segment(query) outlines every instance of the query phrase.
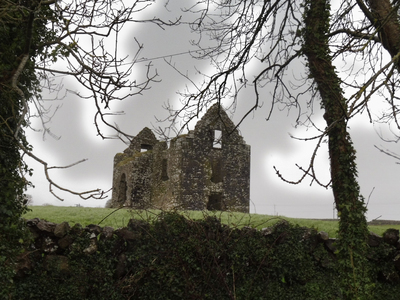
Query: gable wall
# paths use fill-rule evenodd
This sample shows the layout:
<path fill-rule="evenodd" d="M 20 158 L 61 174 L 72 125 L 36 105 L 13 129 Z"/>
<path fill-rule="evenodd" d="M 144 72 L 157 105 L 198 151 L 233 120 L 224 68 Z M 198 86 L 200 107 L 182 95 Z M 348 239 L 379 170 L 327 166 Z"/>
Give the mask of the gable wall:
<path fill-rule="evenodd" d="M 169 149 L 166 143 L 157 140 L 147 127 L 139 133 L 133 140 L 131 146 L 122 153 L 115 156 L 114 163 L 113 196 L 113 208 L 122 205 L 135 208 L 149 208 L 191 210 L 202 210 L 209 209 L 248 212 L 250 195 L 250 146 L 246 145 L 231 121 L 224 111 L 219 114 L 213 106 L 197 124 L 194 131 L 190 131 L 187 135 L 178 136 L 172 140 Z M 222 134 L 222 143 L 215 149 L 214 136 L 214 130 L 219 130 Z M 144 136 L 151 149 L 142 153 L 138 152 Z M 126 187 L 120 182 L 124 175 L 126 179 Z"/>

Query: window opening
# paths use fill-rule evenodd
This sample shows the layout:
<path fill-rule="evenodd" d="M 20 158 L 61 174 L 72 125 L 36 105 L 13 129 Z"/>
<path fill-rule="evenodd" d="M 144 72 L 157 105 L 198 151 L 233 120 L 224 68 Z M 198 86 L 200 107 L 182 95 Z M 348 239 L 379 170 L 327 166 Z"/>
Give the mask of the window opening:
<path fill-rule="evenodd" d="M 121 205 L 125 204 L 125 203 L 127 199 L 127 187 L 126 176 L 124 172 L 121 176 L 121 178 L 119 184 L 119 188 L 118 203 Z"/>
<path fill-rule="evenodd" d="M 149 150 L 152 150 L 152 145 L 145 144 L 141 144 L 141 152 L 145 152 Z"/>
<path fill-rule="evenodd" d="M 221 193 L 214 193 L 209 196 L 209 200 L 207 204 L 207 210 L 213 211 L 218 210 L 225 210 L 225 206 L 223 202 L 222 195 Z"/>
<path fill-rule="evenodd" d="M 211 162 L 211 170 L 212 172 L 210 181 L 214 183 L 218 183 L 223 181 L 223 177 L 222 164 L 221 158 L 217 159 L 213 159 Z"/>
<path fill-rule="evenodd" d="M 168 164 L 167 159 L 163 159 L 162 162 L 162 167 L 161 178 L 164 182 L 165 181 L 169 179 L 167 172 L 167 170 Z"/>
<path fill-rule="evenodd" d="M 222 131 L 220 130 L 214 130 L 214 137 L 213 144 L 213 148 L 220 149 L 222 148 Z"/>

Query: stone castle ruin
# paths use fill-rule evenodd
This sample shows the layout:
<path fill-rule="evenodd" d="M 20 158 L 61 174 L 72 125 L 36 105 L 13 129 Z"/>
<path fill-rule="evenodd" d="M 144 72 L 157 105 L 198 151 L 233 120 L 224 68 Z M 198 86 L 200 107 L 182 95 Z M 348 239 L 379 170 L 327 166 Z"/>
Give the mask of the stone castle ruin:
<path fill-rule="evenodd" d="M 153 132 L 147 126 L 132 140 L 130 146 L 122 153 L 116 154 L 114 158 L 113 189 L 111 207 L 118 207 L 122 205 L 138 209 L 147 209 L 212 210 L 249 212 L 250 188 L 250 146 L 246 144 L 233 123 L 220 105 L 214 104 L 188 134 L 178 136 L 170 141 L 169 148 L 167 142 L 157 140 Z"/>

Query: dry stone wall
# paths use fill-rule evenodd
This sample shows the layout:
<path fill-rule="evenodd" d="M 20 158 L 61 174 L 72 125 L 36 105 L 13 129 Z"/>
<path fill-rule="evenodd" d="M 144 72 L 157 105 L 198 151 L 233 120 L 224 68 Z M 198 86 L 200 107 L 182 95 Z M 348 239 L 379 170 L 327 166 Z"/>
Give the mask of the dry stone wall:
<path fill-rule="evenodd" d="M 56 224 L 38 219 L 27 220 L 27 226 L 34 238 L 31 244 L 19 258 L 16 269 L 17 299 L 199 299 L 229 299 L 233 291 L 241 299 L 247 296 L 251 299 L 261 298 L 266 299 L 304 299 L 304 295 L 309 295 L 311 299 L 320 299 L 321 293 L 328 299 L 340 299 L 340 293 L 336 281 L 338 275 L 335 270 L 336 259 L 335 239 L 330 238 L 325 232 L 317 232 L 309 228 L 294 227 L 285 221 L 261 230 L 246 227 L 237 229 L 222 225 L 215 217 L 197 221 L 187 220 L 176 214 L 165 214 L 152 224 L 139 220 L 130 220 L 127 227 L 116 229 L 94 225 L 83 227 L 77 224 L 71 227 L 67 222 Z M 368 259 L 376 276 L 376 299 L 397 299 L 400 288 L 400 253 L 399 230 L 391 229 L 381 236 L 370 233 Z"/>

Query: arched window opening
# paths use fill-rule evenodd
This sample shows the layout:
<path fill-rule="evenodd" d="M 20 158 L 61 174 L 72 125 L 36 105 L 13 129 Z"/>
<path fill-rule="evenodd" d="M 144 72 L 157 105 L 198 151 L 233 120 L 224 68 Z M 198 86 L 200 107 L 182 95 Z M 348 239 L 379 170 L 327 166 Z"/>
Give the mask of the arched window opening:
<path fill-rule="evenodd" d="M 118 204 L 122 205 L 126 203 L 127 197 L 127 187 L 126 176 L 124 172 L 121 176 L 119 184 L 119 189 L 118 200 Z"/>

